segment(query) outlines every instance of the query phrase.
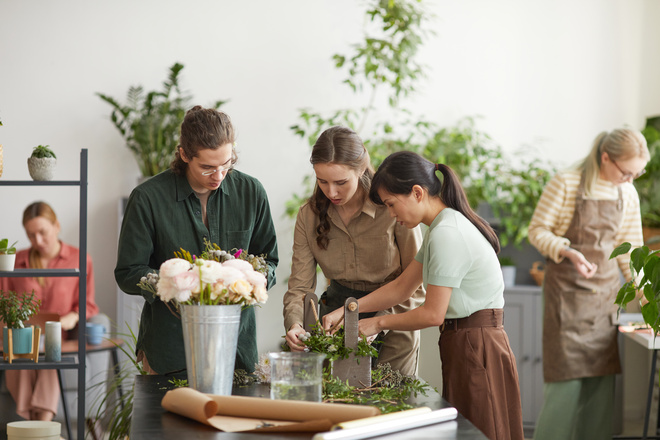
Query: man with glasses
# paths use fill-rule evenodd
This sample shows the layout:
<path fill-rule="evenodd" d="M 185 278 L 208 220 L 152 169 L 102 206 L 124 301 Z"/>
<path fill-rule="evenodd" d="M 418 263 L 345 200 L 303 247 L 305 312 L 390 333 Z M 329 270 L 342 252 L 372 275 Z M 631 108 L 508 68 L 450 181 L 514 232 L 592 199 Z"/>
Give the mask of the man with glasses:
<path fill-rule="evenodd" d="M 115 278 L 120 288 L 130 295 L 143 295 L 145 302 L 140 322 L 137 344 L 137 360 L 142 361 L 146 371 L 156 375 L 186 370 L 181 320 L 173 315 L 165 304 L 150 293 L 137 287 L 138 281 L 147 274 L 158 270 L 161 264 L 182 248 L 194 255 L 203 253 L 205 240 L 218 244 L 223 250 L 242 249 L 254 255 L 265 255 L 268 266 L 268 289 L 275 284 L 275 271 L 278 261 L 276 235 L 265 190 L 257 179 L 233 169 L 237 159 L 234 148 L 235 134 L 230 118 L 223 112 L 196 106 L 187 112 L 181 127 L 180 145 L 170 168 L 135 188 L 131 194 L 127 203 L 120 234 Z M 258 359 L 254 308 L 249 307 L 242 312 L 235 368 L 252 372 Z"/>

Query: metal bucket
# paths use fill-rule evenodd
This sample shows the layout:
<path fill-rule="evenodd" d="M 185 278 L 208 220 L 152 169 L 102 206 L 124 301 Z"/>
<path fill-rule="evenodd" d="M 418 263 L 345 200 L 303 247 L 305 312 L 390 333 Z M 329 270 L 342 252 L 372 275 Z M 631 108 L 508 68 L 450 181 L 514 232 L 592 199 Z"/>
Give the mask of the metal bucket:
<path fill-rule="evenodd" d="M 188 380 L 190 387 L 204 393 L 220 395 L 231 395 L 241 312 L 241 305 L 180 305 Z"/>

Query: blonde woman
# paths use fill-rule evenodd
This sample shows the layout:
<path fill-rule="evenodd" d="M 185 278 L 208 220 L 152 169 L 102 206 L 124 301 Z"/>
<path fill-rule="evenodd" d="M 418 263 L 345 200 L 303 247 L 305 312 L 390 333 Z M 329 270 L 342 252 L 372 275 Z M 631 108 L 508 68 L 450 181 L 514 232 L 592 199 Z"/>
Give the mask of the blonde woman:
<path fill-rule="evenodd" d="M 595 139 L 590 152 L 578 165 L 553 177 L 544 190 L 529 226 L 529 240 L 547 259 L 543 289 L 544 301 L 543 357 L 544 377 L 544 402 L 535 431 L 534 439 L 599 439 L 612 438 L 612 423 L 614 396 L 614 375 L 621 372 L 617 343 L 617 327 L 611 323 L 611 315 L 616 312 L 615 299 L 620 285 L 620 272 L 630 281 L 629 255 L 622 255 L 611 261 L 608 257 L 618 244 L 627 241 L 636 246 L 642 244 L 641 220 L 638 195 L 631 181 L 643 174 L 649 155 L 645 139 L 637 130 L 619 129 L 610 132 L 602 132 Z"/>
<path fill-rule="evenodd" d="M 59 240 L 60 224 L 53 209 L 46 202 L 35 202 L 26 208 L 23 215 L 23 225 L 32 247 L 17 252 L 15 265 L 16 269 L 37 268 L 79 268 L 79 250 Z M 7 370 L 6 375 L 6 385 L 16 403 L 17 414 L 26 419 L 33 420 L 52 420 L 56 413 L 60 394 L 56 370 Z M 62 330 L 66 332 L 75 329 L 80 321 L 79 310 L 79 277 L 50 277 L 48 278 L 0 278 L 0 289 L 21 292 L 34 290 L 41 302 L 40 311 L 59 314 Z M 99 310 L 95 302 L 94 277 L 91 257 L 87 255 L 87 291 L 86 314 L 87 319 L 97 315 Z"/>

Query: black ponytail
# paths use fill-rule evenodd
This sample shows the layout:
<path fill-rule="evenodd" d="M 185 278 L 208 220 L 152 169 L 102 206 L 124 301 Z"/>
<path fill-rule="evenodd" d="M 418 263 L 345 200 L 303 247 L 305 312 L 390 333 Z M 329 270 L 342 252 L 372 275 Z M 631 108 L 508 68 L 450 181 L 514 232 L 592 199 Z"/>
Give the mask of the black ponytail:
<path fill-rule="evenodd" d="M 417 154 L 409 151 L 401 151 L 392 154 L 385 159 L 375 174 L 372 183 L 369 196 L 374 203 L 383 205 L 377 190 L 381 188 L 392 194 L 400 194 L 407 195 L 411 193 L 414 185 L 418 185 L 426 189 L 430 195 L 439 197 L 445 205 L 461 213 L 476 227 L 492 246 L 497 254 L 500 250 L 500 244 L 497 235 L 490 225 L 470 207 L 467 197 L 458 177 L 450 167 L 444 164 L 434 164 Z M 442 182 L 438 177 L 435 171 L 440 171 L 443 177 Z"/>

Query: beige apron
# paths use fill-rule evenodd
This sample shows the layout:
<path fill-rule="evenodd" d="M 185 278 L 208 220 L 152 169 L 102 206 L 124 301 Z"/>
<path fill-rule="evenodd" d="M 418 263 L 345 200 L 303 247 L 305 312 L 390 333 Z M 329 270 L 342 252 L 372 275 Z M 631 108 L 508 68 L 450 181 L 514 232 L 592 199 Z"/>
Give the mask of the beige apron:
<path fill-rule="evenodd" d="M 618 200 L 589 200 L 584 198 L 584 174 L 578 190 L 574 215 L 565 237 L 571 241 L 571 247 L 582 253 L 587 260 L 598 265 L 597 273 L 592 278 L 587 279 L 579 275 L 571 261 L 566 257 L 559 265 L 548 259 L 543 288 L 544 300 L 543 351 L 544 382 L 555 382 L 579 378 L 600 376 L 621 373 L 617 342 L 617 327 L 612 324 L 611 317 L 617 309 L 614 303 L 620 284 L 620 275 L 616 260 L 609 260 L 610 253 L 617 245 L 616 234 L 622 218 L 623 201 L 620 187 Z"/>

